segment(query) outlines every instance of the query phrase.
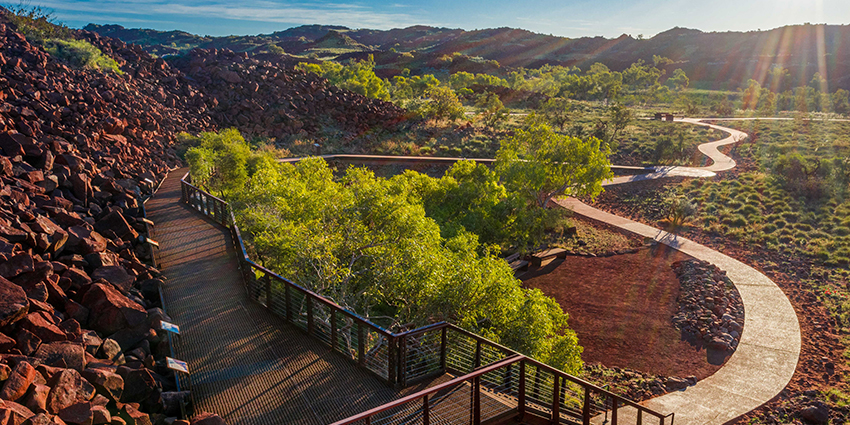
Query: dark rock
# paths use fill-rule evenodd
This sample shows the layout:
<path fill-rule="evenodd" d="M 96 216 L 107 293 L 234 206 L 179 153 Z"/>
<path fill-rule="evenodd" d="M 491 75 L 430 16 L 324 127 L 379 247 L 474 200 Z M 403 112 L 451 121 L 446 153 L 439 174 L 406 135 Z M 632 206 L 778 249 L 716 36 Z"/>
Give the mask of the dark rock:
<path fill-rule="evenodd" d="M 29 303 L 25 291 L 19 286 L 9 281 L 4 278 L 0 277 L 0 327 L 2 327 L 15 322 L 26 316 L 29 308 Z"/>
<path fill-rule="evenodd" d="M 62 371 L 55 374 L 49 382 L 50 390 L 47 400 L 47 408 L 48 412 L 55 414 L 68 407 L 78 402 L 82 402 L 89 401 L 94 395 L 94 387 L 83 378 L 76 370 L 70 369 L 62 369 Z"/>
<path fill-rule="evenodd" d="M 89 402 L 80 402 L 71 405 L 61 410 L 58 415 L 60 418 L 68 424 L 83 425 L 93 425 L 93 419 L 92 404 Z"/>
<path fill-rule="evenodd" d="M 34 263 L 32 255 L 25 253 L 20 253 L 1 263 L 0 264 L 0 277 L 11 279 L 21 274 L 34 271 Z"/>
<path fill-rule="evenodd" d="M 140 411 L 129 404 L 125 404 L 119 414 L 120 419 L 122 419 L 126 425 L 152 425 L 149 415 Z M 113 422 L 115 419 L 113 416 Z"/>
<path fill-rule="evenodd" d="M 32 411 L 38 413 L 46 412 L 46 404 L 48 395 L 50 390 L 50 386 L 39 384 L 33 384 L 25 398 L 24 405 Z"/>
<path fill-rule="evenodd" d="M 9 337 L 4 334 L 0 333 L 0 353 L 5 353 L 15 347 L 17 343 L 16 340 Z"/>
<path fill-rule="evenodd" d="M 159 384 L 149 370 L 142 368 L 143 369 L 133 370 L 127 373 L 124 378 L 124 389 L 121 398 L 121 402 L 125 403 L 140 402 L 144 402 L 156 394 L 159 388 Z"/>
<path fill-rule="evenodd" d="M 53 317 L 45 312 L 34 312 L 27 315 L 21 322 L 20 326 L 36 335 L 44 342 L 50 342 L 63 341 L 67 340 L 67 335 L 53 322 Z"/>
<path fill-rule="evenodd" d="M 141 306 L 130 300 L 111 286 L 98 283 L 94 283 L 83 297 L 82 304 L 90 310 L 89 319 L 89 325 L 92 329 L 107 335 L 112 334 L 124 328 L 137 326 L 145 322 L 147 318 L 147 313 Z"/>
<path fill-rule="evenodd" d="M 94 227 L 99 232 L 103 233 L 107 230 L 111 230 L 115 235 L 124 240 L 133 240 L 137 238 L 138 234 L 127 222 L 123 215 L 117 211 L 113 211 L 97 221 Z"/>
<path fill-rule="evenodd" d="M 15 402 L 9 401 L 0 404 L 0 420 L 5 425 L 19 425 L 24 424 L 27 420 L 35 415 L 33 412 L 24 406 Z"/>
<path fill-rule="evenodd" d="M 27 356 L 31 356 L 38 348 L 42 342 L 41 338 L 40 338 L 33 333 L 27 330 L 28 329 L 21 328 L 17 335 L 17 341 L 16 348 L 23 354 Z"/>
<path fill-rule="evenodd" d="M 191 425 L 226 425 L 226 422 L 219 416 L 215 414 L 206 412 L 202 412 L 194 417 L 191 422 Z"/>
<path fill-rule="evenodd" d="M 82 344 L 67 341 L 65 342 L 58 342 L 42 344 L 36 352 L 35 357 L 41 359 L 43 363 L 48 365 L 63 364 L 67 367 L 81 372 L 85 367 L 86 363 L 85 356 L 85 351 Z"/>
<path fill-rule="evenodd" d="M 107 266 L 101 267 L 94 271 L 91 276 L 93 280 L 103 279 L 112 284 L 122 292 L 126 294 L 132 286 L 135 281 L 135 277 L 131 275 L 121 266 L 115 265 L 117 266 Z"/>
<path fill-rule="evenodd" d="M 121 376 L 107 370 L 90 368 L 82 371 L 82 376 L 88 380 L 95 388 L 98 394 L 101 394 L 111 401 L 120 402 L 124 389 L 124 381 Z"/>
<path fill-rule="evenodd" d="M 827 424 L 829 420 L 829 406 L 820 401 L 816 401 L 815 403 L 806 407 L 799 411 L 800 417 L 801 417 L 808 422 L 816 425 Z"/>
<path fill-rule="evenodd" d="M 83 226 L 73 226 L 67 229 L 68 235 L 68 240 L 65 245 L 67 250 L 83 255 L 104 251 L 107 245 L 105 238 L 98 233 Z"/>
<path fill-rule="evenodd" d="M 30 386 L 36 378 L 38 372 L 27 362 L 19 362 L 14 368 L 0 391 L 0 399 L 12 401 L 16 401 L 23 398 Z"/>

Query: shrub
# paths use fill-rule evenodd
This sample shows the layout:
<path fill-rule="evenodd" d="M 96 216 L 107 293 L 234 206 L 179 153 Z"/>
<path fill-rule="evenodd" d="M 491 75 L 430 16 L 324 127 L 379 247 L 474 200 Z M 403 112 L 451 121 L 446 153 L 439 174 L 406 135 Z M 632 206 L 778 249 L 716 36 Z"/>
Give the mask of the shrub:
<path fill-rule="evenodd" d="M 80 40 L 49 39 L 44 42 L 45 48 L 53 57 L 64 61 L 75 67 L 109 71 L 122 75 L 124 74 L 115 60 L 105 55 L 96 47 L 86 41 Z"/>

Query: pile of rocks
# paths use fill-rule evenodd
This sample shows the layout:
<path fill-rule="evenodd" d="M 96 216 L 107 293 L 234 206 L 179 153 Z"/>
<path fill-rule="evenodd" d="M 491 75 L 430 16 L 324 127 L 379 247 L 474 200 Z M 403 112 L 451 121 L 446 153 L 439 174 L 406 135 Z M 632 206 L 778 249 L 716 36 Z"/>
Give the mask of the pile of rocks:
<path fill-rule="evenodd" d="M 585 371 L 588 378 L 599 385 L 610 385 L 612 391 L 634 401 L 643 401 L 670 392 L 683 390 L 698 383 L 695 375 L 684 378 L 674 377 L 667 377 L 620 367 L 607 367 L 597 364 L 585 364 Z"/>
<path fill-rule="evenodd" d="M 674 263 L 672 267 L 680 281 L 681 287 L 678 299 L 679 311 L 672 319 L 674 326 L 684 332 L 700 339 L 711 349 L 722 351 L 734 351 L 737 347 L 744 323 L 744 310 L 740 295 L 725 272 L 705 261 L 697 260 L 687 260 Z"/>
<path fill-rule="evenodd" d="M 286 68 L 279 63 L 250 57 L 245 52 L 237 53 L 228 50 L 206 49 L 194 49 L 187 55 L 173 61 L 173 65 L 201 85 L 209 96 L 215 99 L 218 106 L 210 112 L 221 127 L 235 127 L 247 135 L 278 138 L 291 135 L 317 135 L 325 125 L 341 131 L 350 136 L 361 134 L 371 129 L 392 127 L 405 119 L 404 111 L 391 103 L 369 98 L 331 85 L 323 78 L 291 68 Z"/>
<path fill-rule="evenodd" d="M 210 118 L 205 115 L 206 97 L 192 90 L 184 78 L 138 48 L 92 36 L 94 43 L 124 63 L 126 75 L 105 74 L 88 70 L 71 70 L 31 44 L 0 14 L 0 424 L 139 424 L 166 423 L 166 418 L 177 416 L 188 394 L 176 391 L 172 372 L 163 364 L 170 347 L 158 322 L 168 319 L 162 310 L 158 290 L 164 282 L 158 270 L 144 263 L 149 257 L 140 199 L 149 193 L 178 160 L 170 147 L 176 131 L 210 129 Z"/>

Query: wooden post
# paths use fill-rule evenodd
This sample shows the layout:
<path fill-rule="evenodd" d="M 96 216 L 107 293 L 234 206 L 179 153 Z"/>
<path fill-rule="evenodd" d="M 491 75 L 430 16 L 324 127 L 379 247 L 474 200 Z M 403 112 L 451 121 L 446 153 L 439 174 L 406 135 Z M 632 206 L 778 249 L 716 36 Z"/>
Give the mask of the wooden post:
<path fill-rule="evenodd" d="M 314 335 L 314 323 L 313 300 L 310 295 L 305 295 L 307 303 L 307 331 L 309 335 Z"/>
<path fill-rule="evenodd" d="M 480 402 L 480 376 L 475 376 L 473 379 L 473 384 L 472 388 L 473 394 L 473 425 L 480 425 L 481 421 Z"/>
<path fill-rule="evenodd" d="M 426 394 L 423 399 L 423 425 L 430 425 L 430 421 L 429 400 L 429 396 Z"/>
<path fill-rule="evenodd" d="M 284 282 L 285 290 L 285 308 L 286 312 L 285 316 L 287 321 L 291 322 L 293 321 L 292 316 L 291 287 L 288 283 Z"/>
<path fill-rule="evenodd" d="M 357 321 L 358 329 L 358 366 L 365 366 L 365 329 L 363 323 Z"/>
<path fill-rule="evenodd" d="M 553 390 L 552 412 L 551 423 L 556 425 L 559 423 L 560 413 L 560 396 L 561 392 L 560 383 L 560 377 L 557 375 L 553 375 L 554 379 Z"/>
<path fill-rule="evenodd" d="M 337 340 L 338 336 L 337 327 L 337 317 L 335 309 L 331 309 L 330 326 L 331 324 L 331 347 L 332 351 L 337 351 Z"/>
<path fill-rule="evenodd" d="M 616 397 L 612 397 L 612 416 L 611 425 L 617 425 L 618 421 L 618 400 Z"/>
<path fill-rule="evenodd" d="M 583 425 L 590 425 L 591 416 L 590 407 L 591 402 L 590 393 L 590 388 L 585 386 L 585 391 L 583 408 L 582 412 L 583 420 Z"/>
<path fill-rule="evenodd" d="M 447 327 L 442 328 L 441 340 L 440 363 L 441 372 L 445 373 L 447 368 Z"/>
<path fill-rule="evenodd" d="M 520 422 L 524 420 L 525 408 L 525 386 L 526 382 L 525 365 L 525 361 L 520 361 L 519 368 L 519 377 L 518 400 L 518 418 Z"/>

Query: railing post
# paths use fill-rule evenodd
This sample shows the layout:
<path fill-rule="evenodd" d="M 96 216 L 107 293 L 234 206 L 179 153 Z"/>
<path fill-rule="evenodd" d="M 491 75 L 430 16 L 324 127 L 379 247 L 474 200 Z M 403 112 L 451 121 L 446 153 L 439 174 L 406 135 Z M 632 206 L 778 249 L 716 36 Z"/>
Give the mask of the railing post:
<path fill-rule="evenodd" d="M 611 425 L 617 425 L 618 421 L 618 400 L 616 397 L 612 397 L 612 414 Z"/>
<path fill-rule="evenodd" d="M 445 373 L 447 368 L 447 361 L 446 357 L 447 353 L 447 327 L 443 327 L 441 332 L 441 340 L 440 363 L 441 372 Z"/>
<path fill-rule="evenodd" d="M 285 317 L 288 322 L 293 322 L 291 291 L 291 287 L 288 283 L 284 282 L 285 302 Z"/>
<path fill-rule="evenodd" d="M 589 425 L 591 420 L 590 401 L 590 387 L 585 387 L 584 403 L 582 411 L 583 421 L 583 425 Z"/>
<path fill-rule="evenodd" d="M 311 296 L 307 295 L 306 297 L 307 305 L 307 331 L 309 335 L 314 335 L 314 314 L 313 310 L 314 306 L 313 300 Z"/>
<path fill-rule="evenodd" d="M 476 344 L 476 352 L 475 350 L 473 369 L 480 367 L 481 363 L 481 342 L 479 339 Z"/>
<path fill-rule="evenodd" d="M 406 336 L 402 335 L 398 340 L 399 344 L 399 381 L 402 386 L 406 386 L 406 377 L 407 351 Z"/>
<path fill-rule="evenodd" d="M 398 367 L 397 358 L 397 350 L 398 338 L 390 336 L 388 336 L 388 379 L 390 384 L 397 384 L 397 371 Z"/>
<path fill-rule="evenodd" d="M 526 383 L 525 362 L 520 360 L 519 367 L 519 376 L 518 399 L 518 417 L 519 421 L 523 421 L 525 412 L 525 391 Z"/>
<path fill-rule="evenodd" d="M 365 328 L 361 322 L 357 322 L 358 328 L 358 366 L 365 366 Z"/>
<path fill-rule="evenodd" d="M 266 303 L 266 308 L 272 311 L 272 298 L 271 277 L 269 273 L 265 273 L 264 277 L 265 281 Z"/>
<path fill-rule="evenodd" d="M 337 351 L 337 340 L 338 336 L 337 327 L 337 317 L 336 310 L 332 308 L 330 311 L 331 313 L 330 317 L 331 333 L 331 347 L 332 351 Z"/>
<path fill-rule="evenodd" d="M 423 425 L 430 425 L 429 396 L 426 394 L 423 399 Z"/>
<path fill-rule="evenodd" d="M 637 418 L 636 425 L 642 425 L 642 416 L 643 412 L 639 407 L 637 410 Z"/>
<path fill-rule="evenodd" d="M 554 379 L 553 390 L 553 399 L 551 408 L 552 412 L 551 423 L 557 425 L 559 421 L 560 415 L 560 396 L 561 392 L 560 383 L 561 378 L 557 375 L 553 375 Z"/>
<path fill-rule="evenodd" d="M 480 402 L 480 376 L 475 376 L 473 379 L 473 384 L 472 388 L 473 394 L 473 425 L 480 425 L 481 421 Z"/>

